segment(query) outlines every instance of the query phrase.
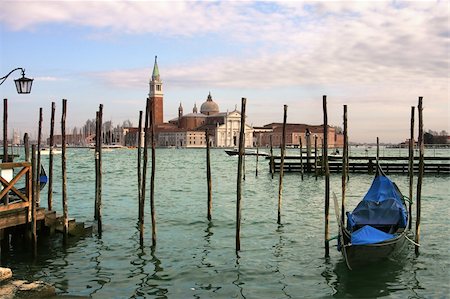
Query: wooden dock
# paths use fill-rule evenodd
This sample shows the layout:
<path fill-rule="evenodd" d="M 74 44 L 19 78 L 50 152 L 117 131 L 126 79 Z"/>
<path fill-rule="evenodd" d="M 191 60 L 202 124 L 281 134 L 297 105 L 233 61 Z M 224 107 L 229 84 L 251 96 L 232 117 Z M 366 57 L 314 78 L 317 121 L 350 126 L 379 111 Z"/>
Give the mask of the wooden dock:
<path fill-rule="evenodd" d="M 0 170 L 2 170 L 2 175 L 4 170 L 14 170 L 15 177 L 7 179 L 0 175 L 2 187 L 0 194 L 0 238 L 3 248 L 8 248 L 10 237 L 16 237 L 20 235 L 29 237 L 32 233 L 32 229 L 35 222 L 35 229 L 37 234 L 52 234 L 63 231 L 63 217 L 54 211 L 50 211 L 42 207 L 36 206 L 36 209 L 32 209 L 32 203 L 33 201 L 31 187 L 32 183 L 31 178 L 32 167 L 30 162 L 10 162 L 6 163 L 0 163 Z M 74 236 L 79 236 L 90 232 L 93 228 L 85 228 L 84 223 L 78 223 L 73 219 L 69 219 L 69 227 L 68 234 Z M 25 189 L 20 189 L 16 187 L 16 183 L 23 180 L 25 184 Z"/>
<path fill-rule="evenodd" d="M 301 172 L 303 163 L 303 173 L 316 173 L 321 174 L 323 170 L 322 167 L 322 158 L 319 156 L 316 163 L 313 156 L 309 160 L 304 156 L 302 163 L 300 160 L 300 156 L 286 156 L 284 163 L 284 172 Z M 427 174 L 450 174 L 450 157 L 424 157 L 424 172 Z M 352 173 L 365 173 L 374 174 L 376 167 L 376 157 L 349 157 L 348 171 Z M 380 157 L 379 162 L 381 166 L 386 173 L 399 173 L 408 174 L 408 157 Z M 340 173 L 342 170 L 342 156 L 329 156 L 329 168 L 331 173 Z M 280 172 L 281 160 L 279 156 L 267 157 L 269 160 L 269 171 Z M 418 157 L 415 157 L 414 162 L 414 172 L 418 173 L 419 168 Z"/>

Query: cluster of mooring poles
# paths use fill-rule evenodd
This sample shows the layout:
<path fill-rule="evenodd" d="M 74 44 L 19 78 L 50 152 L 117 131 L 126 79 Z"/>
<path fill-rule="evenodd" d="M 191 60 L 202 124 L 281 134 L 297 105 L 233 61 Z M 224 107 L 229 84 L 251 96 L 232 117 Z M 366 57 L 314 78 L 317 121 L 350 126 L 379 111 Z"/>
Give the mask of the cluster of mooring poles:
<path fill-rule="evenodd" d="M 154 189 L 156 161 L 155 142 L 154 137 L 155 133 L 154 122 L 154 114 L 152 102 L 151 98 L 147 98 L 144 126 L 144 142 L 143 159 L 142 172 L 141 169 L 141 145 L 142 139 L 141 135 L 142 123 L 142 110 L 139 113 L 138 161 L 138 196 L 139 207 L 138 211 L 140 238 L 141 247 L 144 243 L 144 212 L 146 189 L 148 158 L 148 144 L 151 143 L 151 166 L 150 189 L 150 206 L 151 216 L 152 238 L 152 246 L 156 246 L 156 217 L 154 201 Z"/>
<path fill-rule="evenodd" d="M 323 132 L 322 155 L 322 167 L 325 180 L 324 223 L 324 239 L 325 257 L 329 258 L 329 242 L 331 241 L 329 231 L 330 188 L 330 173 L 328 161 L 328 127 L 327 98 L 325 94 L 323 97 Z M 415 251 L 417 255 L 419 252 L 421 205 L 421 192 L 424 169 L 424 153 L 422 103 L 422 97 L 419 97 L 418 109 L 419 119 L 419 130 L 418 136 L 419 154 L 419 167 L 416 198 L 416 210 Z M 343 132 L 344 138 L 342 163 L 341 204 L 341 223 L 344 223 L 345 208 L 346 186 L 349 179 L 349 150 L 347 116 L 347 105 L 343 105 Z M 409 218 L 412 214 L 413 182 L 414 172 L 414 116 L 415 106 L 411 107 L 411 124 L 409 146 L 409 165 L 408 169 L 409 175 Z M 278 202 L 278 216 L 277 223 L 281 224 L 282 180 L 284 172 L 285 144 L 285 136 L 287 113 L 287 106 L 284 104 L 284 111 L 282 137 L 280 151 L 280 158 Z M 270 135 L 270 170 L 272 178 L 274 177 L 274 161 L 272 135 Z M 237 220 L 239 228 L 240 217 L 240 174 L 241 169 L 238 165 L 238 215 Z M 301 178 L 303 181 L 303 174 L 304 170 L 302 157 L 303 151 L 301 137 L 299 141 L 300 155 Z M 310 168 L 310 158 L 311 142 L 307 133 L 307 167 Z M 314 138 L 314 165 L 317 165 L 317 135 Z M 379 158 L 379 140 L 377 136 L 377 165 Z M 317 166 L 315 169 L 315 175 L 316 181 L 318 176 Z M 238 240 L 240 228 L 236 235 Z M 409 229 L 411 229 L 411 220 L 409 223 Z M 237 244 L 236 250 L 240 249 Z M 241 122 L 242 127 L 245 124 Z"/>
<path fill-rule="evenodd" d="M 42 128 L 43 118 L 43 107 L 39 108 L 39 114 L 37 144 L 32 144 L 30 153 L 30 147 L 29 134 L 25 132 L 23 140 L 25 153 L 25 163 L 13 163 L 13 156 L 8 156 L 8 101 L 5 97 L 3 108 L 3 150 L 2 169 L 12 169 L 16 167 L 24 167 L 9 183 L 2 176 L 2 183 L 5 187 L 2 191 L 5 206 L 9 206 L 9 192 L 12 191 L 20 197 L 23 202 L 20 204 L 11 204 L 9 209 L 13 210 L 17 208 L 24 207 L 28 208 L 28 215 L 25 223 L 29 223 L 29 227 L 32 251 L 35 256 L 37 252 L 37 210 L 40 206 L 40 187 L 41 183 L 48 183 L 47 206 L 48 211 L 53 211 L 53 166 L 54 127 L 55 109 L 55 103 L 52 102 L 51 109 L 49 162 L 48 179 L 44 174 L 43 167 L 41 163 Z M 66 124 L 67 100 L 63 99 L 62 102 L 61 133 L 62 139 L 62 198 L 63 216 L 62 220 L 63 228 L 63 240 L 66 245 L 68 234 L 68 216 L 67 193 L 66 151 L 65 130 Z M 13 186 L 25 173 L 27 176 L 25 183 L 25 196 L 21 195 L 20 191 Z"/>
<path fill-rule="evenodd" d="M 151 99 L 147 97 L 144 124 L 142 128 L 143 111 L 139 111 L 139 122 L 137 164 L 138 190 L 138 224 L 140 235 L 140 244 L 144 245 L 144 212 L 146 193 L 149 143 L 151 146 L 150 204 L 152 235 L 152 246 L 156 246 L 156 218 L 154 200 L 154 188 L 156 164 L 155 145 L 155 132 L 153 104 Z M 40 149 L 42 133 L 43 111 L 39 108 L 39 125 L 37 145 L 32 144 L 31 157 L 31 165 L 32 173 L 31 178 L 27 184 L 31 185 L 29 189 L 29 195 L 32 199 L 30 214 L 32 242 L 35 254 L 37 241 L 36 228 L 36 209 L 40 203 L 40 174 L 41 164 Z M 97 222 L 99 238 L 102 234 L 102 131 L 103 105 L 100 104 L 96 116 L 95 163 L 95 205 L 94 218 Z M 236 221 L 236 252 L 240 251 L 242 183 L 245 178 L 245 142 L 246 98 L 241 99 L 241 124 L 239 136 L 239 148 L 237 178 Z M 330 174 L 328 160 L 328 129 L 327 96 L 323 95 L 323 132 L 322 159 L 325 181 L 324 222 L 325 226 L 324 237 L 325 257 L 329 257 L 329 217 L 330 195 Z M 416 212 L 415 253 L 419 253 L 421 205 L 421 194 L 424 166 L 423 114 L 422 97 L 419 97 L 418 109 L 419 123 L 418 143 L 419 147 L 419 167 L 416 198 Z M 62 158 L 62 194 L 64 243 L 67 243 L 68 233 L 67 176 L 66 167 L 66 126 L 67 100 L 63 98 L 62 103 L 61 130 Z M 344 224 L 346 187 L 349 178 L 348 136 L 347 117 L 347 105 L 343 105 L 343 131 L 344 137 L 342 167 L 341 220 Z M 287 114 L 288 106 L 284 105 L 282 136 L 280 151 L 281 163 L 279 177 L 277 224 L 281 224 L 281 216 L 283 185 Z M 53 158 L 54 136 L 55 102 L 52 102 L 51 109 L 49 160 L 48 201 L 48 211 L 53 210 Z M 414 117 L 415 107 L 411 107 L 411 125 L 409 147 L 409 214 L 411 217 L 413 191 L 414 165 Z M 209 130 L 205 130 L 206 142 L 207 198 L 207 220 L 212 221 L 212 190 Z M 7 124 L 8 115 L 7 110 L 7 99 L 4 99 L 4 108 L 3 121 L 4 127 L 3 138 L 3 163 L 8 163 Z M 310 134 L 306 134 L 307 172 L 311 172 L 311 145 Z M 270 136 L 270 169 L 272 178 L 274 178 L 274 161 L 272 136 Z M 26 163 L 30 162 L 29 138 L 26 132 L 24 136 L 25 156 Z M 314 150 L 315 180 L 318 176 L 317 165 L 317 136 L 314 136 Z M 303 180 L 304 169 L 303 160 L 303 145 L 300 137 L 299 145 L 301 165 L 301 179 Z M 377 164 L 379 156 L 379 143 L 377 137 Z M 8 193 L 3 191 L 5 200 L 8 203 Z M 256 163 L 255 175 L 258 176 L 258 163 Z M 258 147 L 256 158 L 258 160 Z M 142 140 L 144 145 L 142 150 Z"/>

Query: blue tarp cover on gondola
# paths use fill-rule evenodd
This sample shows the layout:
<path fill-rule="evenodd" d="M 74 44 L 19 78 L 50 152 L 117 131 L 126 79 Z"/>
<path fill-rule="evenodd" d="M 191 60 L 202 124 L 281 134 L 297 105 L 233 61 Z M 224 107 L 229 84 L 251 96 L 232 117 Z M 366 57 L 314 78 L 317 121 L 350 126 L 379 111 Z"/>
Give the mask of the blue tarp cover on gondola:
<path fill-rule="evenodd" d="M 407 223 L 407 213 L 403 201 L 402 196 L 395 184 L 387 177 L 383 175 L 377 175 L 374 179 L 370 188 L 364 198 L 357 206 L 352 213 L 348 213 L 348 227 L 351 231 L 357 225 L 356 229 L 364 225 L 382 226 L 385 225 L 396 225 L 399 227 L 405 227 Z"/>
<path fill-rule="evenodd" d="M 372 244 L 382 242 L 386 240 L 393 239 L 394 235 L 386 233 L 370 226 L 366 225 L 352 233 L 351 237 L 351 241 L 352 245 L 359 245 Z"/>

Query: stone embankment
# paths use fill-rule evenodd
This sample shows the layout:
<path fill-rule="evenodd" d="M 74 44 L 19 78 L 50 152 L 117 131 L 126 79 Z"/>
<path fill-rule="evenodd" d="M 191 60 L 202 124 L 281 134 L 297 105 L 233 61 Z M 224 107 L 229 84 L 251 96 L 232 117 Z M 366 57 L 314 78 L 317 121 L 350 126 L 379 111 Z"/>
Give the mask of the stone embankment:
<path fill-rule="evenodd" d="M 11 269 L 7 268 L 0 268 L 0 298 L 8 299 L 17 298 L 47 298 L 55 296 L 56 289 L 53 286 L 42 281 L 37 281 L 31 282 L 23 280 L 19 280 L 13 279 Z"/>

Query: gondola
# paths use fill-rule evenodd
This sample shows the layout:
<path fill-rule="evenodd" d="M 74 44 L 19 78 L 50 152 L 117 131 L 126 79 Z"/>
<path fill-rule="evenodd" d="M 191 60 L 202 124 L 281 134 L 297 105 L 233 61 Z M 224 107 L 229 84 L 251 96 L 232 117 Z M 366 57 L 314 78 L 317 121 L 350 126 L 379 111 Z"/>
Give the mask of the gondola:
<path fill-rule="evenodd" d="M 264 152 L 258 152 L 260 151 L 246 149 L 244 152 L 244 155 L 251 156 L 265 156 L 263 157 L 269 156 L 269 154 Z M 235 149 L 231 150 L 225 150 L 226 153 L 230 156 L 235 156 L 239 155 L 239 151 L 238 149 Z"/>
<path fill-rule="evenodd" d="M 408 227 L 410 219 L 404 198 L 396 184 L 387 177 L 379 165 L 377 165 L 377 172 L 367 193 L 352 212 L 346 212 L 347 223 L 346 227 L 342 222 L 337 205 L 337 199 L 334 195 L 335 206 L 339 227 L 338 250 L 342 252 L 344 258 L 349 269 L 365 266 L 370 263 L 378 262 L 395 256 L 403 250 L 407 240 Z"/>

